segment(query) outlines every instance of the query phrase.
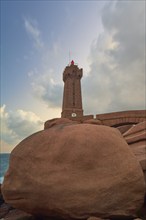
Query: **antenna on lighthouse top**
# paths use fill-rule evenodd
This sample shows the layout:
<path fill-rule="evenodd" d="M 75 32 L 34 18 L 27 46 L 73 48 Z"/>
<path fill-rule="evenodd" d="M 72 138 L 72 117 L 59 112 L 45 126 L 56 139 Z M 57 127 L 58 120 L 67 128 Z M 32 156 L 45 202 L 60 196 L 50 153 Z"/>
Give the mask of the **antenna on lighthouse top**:
<path fill-rule="evenodd" d="M 71 53 L 69 49 L 69 64 L 67 65 L 71 66 L 69 65 L 74 65 L 75 64 L 74 60 L 71 60 Z"/>
<path fill-rule="evenodd" d="M 70 50 L 69 51 L 69 65 L 70 63 L 71 57 Z"/>

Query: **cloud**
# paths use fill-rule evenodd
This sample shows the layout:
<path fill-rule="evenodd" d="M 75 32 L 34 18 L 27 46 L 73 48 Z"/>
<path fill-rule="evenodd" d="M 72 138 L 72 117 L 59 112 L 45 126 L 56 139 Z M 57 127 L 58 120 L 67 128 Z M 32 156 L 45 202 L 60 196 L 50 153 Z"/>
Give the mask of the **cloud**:
<path fill-rule="evenodd" d="M 28 19 L 24 18 L 24 23 L 25 29 L 27 32 L 32 38 L 36 48 L 40 49 L 38 54 L 40 57 L 39 61 L 41 61 L 35 67 L 29 70 L 27 74 L 29 78 L 32 89 L 32 94 L 33 92 L 34 97 L 46 103 L 49 108 L 56 108 L 61 107 L 62 91 L 62 82 L 63 81 L 59 82 L 61 78 L 60 75 L 59 71 L 58 64 L 63 58 L 62 57 L 63 50 L 62 49 L 61 43 L 59 38 L 58 38 L 54 40 L 54 39 L 50 42 L 45 43 L 45 41 L 42 41 L 41 36 L 41 32 L 38 27 L 37 22 L 36 20 L 32 19 Z M 52 33 L 50 31 L 50 36 L 48 36 L 48 39 L 51 39 L 51 35 Z"/>
<path fill-rule="evenodd" d="M 107 112 L 128 110 L 141 109 L 145 108 L 145 50 L 144 52 L 145 44 L 145 20 L 144 1 L 111 1 L 105 3 L 102 11 L 101 12 L 102 32 L 99 34 L 97 39 L 93 41 L 89 57 L 90 65 L 89 72 L 83 77 L 82 81 L 83 105 L 85 114 L 95 114 Z M 32 22 L 31 20 L 25 19 L 25 27 L 27 31 L 33 38 L 35 43 L 42 42 L 43 46 L 43 49 L 40 54 L 40 65 L 34 66 L 34 70 L 30 70 L 28 74 L 30 79 L 34 96 L 48 105 L 49 108 L 56 108 L 61 107 L 63 94 L 63 86 L 60 74 L 60 69 L 62 72 L 62 67 L 60 63 L 65 63 L 62 57 L 63 51 L 61 40 L 62 39 L 51 42 L 50 46 L 41 41 L 41 33 L 36 22 Z"/>
<path fill-rule="evenodd" d="M 57 108 L 61 106 L 62 92 L 62 84 L 55 79 L 54 75 L 54 71 L 53 69 L 49 69 L 45 71 L 47 72 L 41 72 L 39 75 L 38 72 L 35 78 L 33 74 L 32 77 L 32 83 L 31 83 L 33 91 L 34 96 L 39 99 L 43 101 L 47 104 L 48 107 L 52 108 Z M 31 75 L 30 76 L 31 78 Z"/>
<path fill-rule="evenodd" d="M 24 23 L 25 29 L 31 38 L 32 38 L 34 45 L 37 49 L 42 49 L 44 47 L 44 43 L 41 38 L 41 33 L 39 29 L 38 28 L 37 22 L 34 20 L 26 18 L 24 18 Z"/>
<path fill-rule="evenodd" d="M 43 129 L 43 123 L 39 117 L 35 114 L 33 112 L 25 111 L 21 109 L 16 110 L 15 112 L 13 111 L 7 111 L 6 109 L 6 105 L 3 105 L 0 109 L 1 117 L 0 115 L 1 123 L 1 129 L 2 127 L 1 136 L 1 142 L 5 145 L 3 146 L 2 144 L 2 149 L 6 148 L 4 147 L 6 146 L 10 146 L 11 149 L 10 150 L 23 139 L 35 132 L 36 132 Z"/>
<path fill-rule="evenodd" d="M 144 1 L 111 1 L 105 4 L 101 16 L 103 28 L 103 32 L 98 36 L 97 40 L 92 43 L 91 51 L 89 59 L 90 59 L 90 70 L 87 77 L 83 77 L 83 86 L 84 108 L 87 114 L 93 112 L 94 114 L 107 112 L 127 110 L 138 109 L 145 109 L 145 36 L 145 12 Z"/>

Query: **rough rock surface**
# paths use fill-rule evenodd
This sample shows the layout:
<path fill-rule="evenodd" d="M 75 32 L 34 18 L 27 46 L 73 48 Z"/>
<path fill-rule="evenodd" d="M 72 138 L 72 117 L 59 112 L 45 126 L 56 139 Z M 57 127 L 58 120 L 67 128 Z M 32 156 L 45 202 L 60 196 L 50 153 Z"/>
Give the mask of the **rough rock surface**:
<path fill-rule="evenodd" d="M 65 124 L 69 124 L 67 125 L 72 124 L 79 124 L 80 122 L 69 120 L 71 119 L 65 118 L 57 118 L 50 120 L 46 121 L 44 125 L 44 129 L 48 129 L 52 127 L 57 125 L 61 125 L 61 123 L 64 127 Z"/>
<path fill-rule="evenodd" d="M 36 220 L 34 219 L 36 218 L 31 215 L 20 210 L 16 209 L 11 209 L 13 210 L 10 210 L 8 214 L 4 217 L 4 220 Z"/>
<path fill-rule="evenodd" d="M 35 217 L 31 215 L 20 210 L 15 209 L 13 208 L 8 204 L 6 204 L 1 193 L 1 183 L 0 185 L 0 220 L 38 220 L 36 219 L 35 218 Z"/>
<path fill-rule="evenodd" d="M 102 122 L 100 120 L 94 119 L 89 119 L 87 120 L 86 120 L 82 123 L 88 124 L 101 125 L 102 125 Z"/>
<path fill-rule="evenodd" d="M 127 131 L 123 134 L 123 138 L 124 137 L 126 141 L 129 145 L 132 151 L 136 157 L 140 164 L 145 176 L 146 170 L 146 121 L 139 123 L 138 124 L 133 126 Z"/>
<path fill-rule="evenodd" d="M 130 144 L 135 142 L 138 141 L 142 140 L 146 140 L 146 121 L 143 121 L 143 122 L 136 124 L 138 125 L 133 125 L 128 131 L 123 134 L 124 139 L 125 137 L 126 142 Z"/>
<path fill-rule="evenodd" d="M 12 152 L 10 158 L 10 164 L 9 169 L 5 176 L 2 190 L 5 201 L 11 204 L 12 206 L 34 214 L 39 214 L 49 216 L 63 217 L 68 219 L 72 218 L 79 219 L 86 219 L 92 216 L 106 218 L 113 216 L 136 216 L 136 213 L 143 203 L 145 185 L 142 171 L 138 162 L 118 130 L 108 127 L 100 125 L 80 124 L 71 124 L 69 121 L 69 124 L 57 124 L 48 129 L 34 134 L 22 141 Z"/>
<path fill-rule="evenodd" d="M 97 217 L 90 217 L 86 220 L 105 220 Z M 107 220 L 108 220 L 108 219 L 107 218 Z"/>
<path fill-rule="evenodd" d="M 133 125 L 129 124 L 131 125 L 123 125 L 116 128 L 122 133 L 120 134 L 122 134 L 129 130 Z"/>

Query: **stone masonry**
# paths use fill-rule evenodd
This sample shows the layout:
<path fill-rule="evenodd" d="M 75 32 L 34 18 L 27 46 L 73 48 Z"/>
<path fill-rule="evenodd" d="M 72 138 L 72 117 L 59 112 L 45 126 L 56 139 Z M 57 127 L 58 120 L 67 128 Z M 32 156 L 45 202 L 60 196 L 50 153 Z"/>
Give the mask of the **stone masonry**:
<path fill-rule="evenodd" d="M 61 116 L 64 118 L 77 117 L 82 117 L 83 115 L 82 103 L 81 86 L 81 81 L 80 83 L 83 74 L 83 70 L 78 68 L 78 66 L 74 64 L 74 61 L 72 61 L 70 65 L 66 67 L 63 73 L 64 89 L 63 99 L 62 112 Z"/>
<path fill-rule="evenodd" d="M 81 79 L 83 75 L 83 69 L 79 69 L 77 65 L 72 60 L 71 63 L 67 66 L 66 67 L 63 73 L 64 89 L 63 100 L 61 117 L 70 119 L 74 121 L 84 122 L 86 120 L 90 120 L 92 119 L 100 121 L 102 125 L 110 126 L 110 127 L 129 126 L 135 124 L 137 124 L 141 122 L 146 121 L 146 110 L 136 110 L 128 111 L 114 112 L 101 114 L 97 114 L 95 119 L 93 115 L 83 115 L 82 99 L 81 88 Z M 125 127 L 124 128 L 121 129 L 125 129 Z"/>

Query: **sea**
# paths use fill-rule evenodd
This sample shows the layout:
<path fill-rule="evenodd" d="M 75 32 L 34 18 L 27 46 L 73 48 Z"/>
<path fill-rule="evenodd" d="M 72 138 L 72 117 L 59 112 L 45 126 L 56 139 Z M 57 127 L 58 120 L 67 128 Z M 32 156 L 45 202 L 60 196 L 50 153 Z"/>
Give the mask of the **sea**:
<path fill-rule="evenodd" d="M 9 160 L 10 154 L 8 153 L 0 153 L 0 183 L 2 183 L 4 178 L 4 174 L 5 174 L 8 168 L 9 164 Z"/>

